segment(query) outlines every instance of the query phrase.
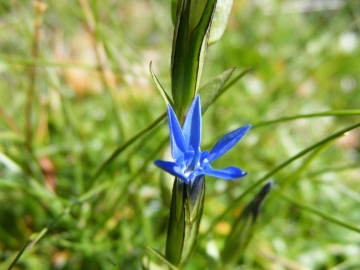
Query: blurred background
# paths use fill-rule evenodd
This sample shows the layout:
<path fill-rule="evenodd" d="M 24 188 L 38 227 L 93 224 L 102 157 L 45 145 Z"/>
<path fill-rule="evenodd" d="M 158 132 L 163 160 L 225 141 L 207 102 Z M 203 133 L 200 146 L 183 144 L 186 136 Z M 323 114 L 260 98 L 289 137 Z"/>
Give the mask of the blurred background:
<path fill-rule="evenodd" d="M 160 170 L 153 165 L 153 159 L 161 159 L 168 145 L 168 129 L 165 121 L 161 122 L 115 158 L 98 178 L 92 176 L 115 150 L 152 123 L 165 111 L 165 105 L 150 76 L 149 64 L 152 60 L 154 70 L 165 89 L 170 89 L 170 64 L 173 27 L 170 15 L 170 0 L 86 0 L 50 1 L 0 0 L 0 269 L 7 269 L 22 246 L 44 229 L 50 228 L 25 251 L 14 269 L 140 269 L 141 262 L 151 259 L 154 269 L 162 269 L 161 262 L 144 248 L 145 243 L 162 253 L 165 245 L 169 209 L 168 190 L 160 187 Z M 202 85 L 225 69 L 236 67 L 235 76 L 250 68 L 249 72 L 214 103 L 204 116 L 202 148 L 207 150 L 224 134 L 240 126 L 251 123 L 255 126 L 231 151 L 213 165 L 218 168 L 232 165 L 241 167 L 249 175 L 237 181 L 227 181 L 207 177 L 206 182 L 205 208 L 201 224 L 198 246 L 187 269 L 217 269 L 214 264 L 235 219 L 255 194 L 246 197 L 207 234 L 213 220 L 249 187 L 268 172 L 306 148 L 347 127 L 359 122 L 360 84 L 360 4 L 354 0 L 235 0 L 226 32 L 220 41 L 209 48 L 202 77 Z M 291 163 L 272 177 L 275 183 L 262 212 L 253 238 L 236 269 L 360 269 L 360 234 L 347 226 L 360 228 L 360 192 L 359 145 L 360 129 L 354 129 L 342 137 Z M 296 201 L 342 221 L 343 225 L 336 224 L 286 199 L 282 193 Z M 308 118 L 308 114 L 352 109 L 346 115 Z M 293 116 L 298 118 L 290 121 L 266 122 Z"/>

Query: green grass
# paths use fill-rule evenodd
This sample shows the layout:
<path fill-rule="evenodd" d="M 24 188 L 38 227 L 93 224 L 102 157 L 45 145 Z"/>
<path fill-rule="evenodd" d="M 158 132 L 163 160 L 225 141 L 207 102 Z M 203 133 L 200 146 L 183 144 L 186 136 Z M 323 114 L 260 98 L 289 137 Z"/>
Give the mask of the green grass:
<path fill-rule="evenodd" d="M 29 244 L 12 269 L 139 269 L 150 260 L 153 269 L 165 269 L 165 264 L 151 250 L 164 254 L 169 208 L 169 191 L 163 183 L 174 179 L 162 174 L 151 162 L 155 159 L 162 159 L 168 146 L 166 121 L 161 120 L 166 107 L 152 80 L 149 70 L 150 60 L 162 85 L 169 91 L 172 27 L 169 1 L 154 0 L 150 1 L 48 1 L 45 13 L 37 14 L 30 1 L 0 1 L 0 269 L 7 269 L 25 244 Z M 206 183 L 205 207 L 201 223 L 198 246 L 186 269 L 216 269 L 214 246 L 220 251 L 235 219 L 260 188 L 260 183 L 272 178 L 276 182 L 266 202 L 251 243 L 236 269 L 359 269 L 360 238 L 359 225 L 360 181 L 359 177 L 360 131 L 356 126 L 360 121 L 360 59 L 359 6 L 350 1 L 335 9 L 303 12 L 287 5 L 288 1 L 274 1 L 273 9 L 267 4 L 255 4 L 251 1 L 236 1 L 223 39 L 209 48 L 203 72 L 202 85 L 227 68 L 237 67 L 233 78 L 251 66 L 250 71 L 232 86 L 212 104 L 203 119 L 203 149 L 208 149 L 220 136 L 237 127 L 250 123 L 255 127 L 229 152 L 213 165 L 219 168 L 235 164 L 249 173 L 239 181 L 226 181 L 207 177 Z M 32 21 L 41 19 L 38 38 Z M 340 136 L 351 128 L 346 136 Z"/>

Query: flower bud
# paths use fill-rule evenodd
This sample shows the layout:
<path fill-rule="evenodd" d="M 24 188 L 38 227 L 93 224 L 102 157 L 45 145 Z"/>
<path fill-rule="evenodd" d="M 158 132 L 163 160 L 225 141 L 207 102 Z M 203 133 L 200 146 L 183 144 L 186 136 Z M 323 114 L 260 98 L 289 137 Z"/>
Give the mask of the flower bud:
<path fill-rule="evenodd" d="M 178 0 L 175 19 L 175 24 L 172 53 L 171 77 L 172 83 L 172 93 L 174 104 L 174 108 L 179 118 L 182 119 L 185 112 L 198 90 L 198 85 L 201 74 L 202 66 L 206 51 L 208 38 L 211 24 L 216 5 L 217 0 Z"/>
<path fill-rule="evenodd" d="M 232 227 L 232 230 L 228 236 L 224 247 L 221 253 L 221 258 L 224 265 L 236 262 L 241 257 L 247 246 L 253 234 L 255 226 L 256 221 L 261 209 L 263 202 L 270 190 L 274 182 L 271 181 L 266 184 L 249 204 L 245 208 L 241 214 Z"/>
<path fill-rule="evenodd" d="M 170 215 L 166 248 L 166 259 L 174 265 L 183 265 L 191 256 L 195 248 L 197 241 L 200 222 L 202 214 L 204 200 L 205 186 L 205 176 L 201 175 L 190 182 L 186 182 L 179 178 L 175 178 L 170 211 Z"/>

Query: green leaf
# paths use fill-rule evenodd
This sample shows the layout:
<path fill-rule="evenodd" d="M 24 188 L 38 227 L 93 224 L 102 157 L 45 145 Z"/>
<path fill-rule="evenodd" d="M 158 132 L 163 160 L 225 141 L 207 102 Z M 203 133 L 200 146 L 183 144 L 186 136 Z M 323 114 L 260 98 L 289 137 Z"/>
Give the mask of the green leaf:
<path fill-rule="evenodd" d="M 178 2 L 173 42 L 171 71 L 172 87 L 172 94 L 174 103 L 174 107 L 179 119 L 182 119 L 193 98 L 197 92 L 198 84 L 205 54 L 207 45 L 208 33 L 216 5 L 216 0 L 189 1 L 179 0 Z"/>
<path fill-rule="evenodd" d="M 227 23 L 230 15 L 233 2 L 233 0 L 222 0 L 217 3 L 213 21 L 212 22 L 209 41 L 209 45 L 213 44 L 219 40 L 222 36 L 226 28 Z"/>
<path fill-rule="evenodd" d="M 221 253 L 221 257 L 222 261 L 225 265 L 231 263 L 235 262 L 240 259 L 251 238 L 255 228 L 255 223 L 259 214 L 264 200 L 269 192 L 273 182 L 271 181 L 265 185 L 255 197 L 245 208 L 239 217 L 232 226 L 232 230 L 228 236 L 224 247 Z"/>
<path fill-rule="evenodd" d="M 233 68 L 226 70 L 208 82 L 199 89 L 199 93 L 201 97 L 202 105 L 202 114 L 204 114 L 216 97 L 221 89 L 224 85 L 229 79 L 233 73 L 235 69 L 236 68 Z"/>
<path fill-rule="evenodd" d="M 158 258 L 169 267 L 169 268 L 173 270 L 177 270 L 178 268 L 173 265 L 167 260 L 158 252 L 149 246 L 145 243 L 144 245 L 147 250 L 148 250 Z"/>
<path fill-rule="evenodd" d="M 172 23 L 175 25 L 176 16 L 178 3 L 178 0 L 171 0 L 171 15 Z"/>
<path fill-rule="evenodd" d="M 250 72 L 252 68 L 251 67 L 244 70 L 239 74 L 223 87 L 221 92 L 217 95 L 215 99 L 217 99 L 227 91 L 239 80 L 243 77 L 249 72 Z"/>
<path fill-rule="evenodd" d="M 200 53 L 198 59 L 198 70 L 196 82 L 195 95 L 198 91 L 198 88 L 199 86 L 202 73 L 203 67 L 205 60 L 207 50 L 208 46 L 208 42 L 210 33 L 209 29 L 208 29 L 202 42 Z"/>
<path fill-rule="evenodd" d="M 160 83 L 154 72 L 152 68 L 152 63 L 151 61 L 149 67 L 151 75 L 155 83 L 157 88 L 162 96 L 166 104 L 169 104 L 173 106 L 172 100 L 171 99 Z"/>

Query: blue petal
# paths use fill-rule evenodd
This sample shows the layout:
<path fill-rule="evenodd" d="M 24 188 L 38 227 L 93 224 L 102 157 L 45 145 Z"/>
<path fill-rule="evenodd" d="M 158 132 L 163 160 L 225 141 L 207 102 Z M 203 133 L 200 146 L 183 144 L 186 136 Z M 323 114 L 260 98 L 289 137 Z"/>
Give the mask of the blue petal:
<path fill-rule="evenodd" d="M 247 173 L 243 171 L 239 168 L 233 166 L 224 168 L 222 169 L 213 169 L 209 164 L 205 169 L 205 174 L 211 176 L 227 180 L 232 180 L 245 176 Z"/>
<path fill-rule="evenodd" d="M 195 151 L 200 147 L 201 135 L 201 127 L 202 123 L 201 118 L 201 109 L 200 96 L 196 95 L 187 113 L 183 127 L 183 132 L 185 140 L 187 146 L 192 146 Z"/>
<path fill-rule="evenodd" d="M 188 181 L 187 178 L 181 170 L 177 163 L 160 160 L 156 160 L 155 159 L 154 164 L 165 171 L 169 173 L 186 181 Z"/>
<path fill-rule="evenodd" d="M 204 152 L 201 152 L 200 158 L 200 162 L 201 164 L 204 160 L 204 159 L 208 157 L 209 153 L 206 149 Z"/>
<path fill-rule="evenodd" d="M 171 152 L 172 156 L 176 161 L 179 157 L 183 156 L 187 149 L 182 131 L 179 123 L 173 110 L 170 105 L 168 105 L 167 110 L 168 118 L 168 122 L 170 134 Z"/>
<path fill-rule="evenodd" d="M 246 133 L 251 127 L 251 125 L 248 125 L 241 127 L 223 136 L 215 145 L 206 159 L 210 162 L 220 157 L 221 156 L 234 146 Z"/>
<path fill-rule="evenodd" d="M 197 169 L 192 171 L 190 175 L 188 177 L 189 180 L 192 181 L 197 177 L 201 175 L 205 175 L 206 174 L 203 168 L 201 167 L 197 168 Z"/>
<path fill-rule="evenodd" d="M 201 152 L 200 149 L 200 147 L 198 147 L 197 151 L 195 151 L 193 156 L 191 160 L 189 159 L 187 160 L 191 162 L 188 162 L 187 165 L 187 170 L 194 170 L 202 164 L 204 159 L 208 156 L 208 151 Z"/>
<path fill-rule="evenodd" d="M 195 155 L 195 152 L 191 146 L 190 146 L 184 154 L 184 163 L 186 167 L 187 168 L 188 168 L 192 161 Z"/>

